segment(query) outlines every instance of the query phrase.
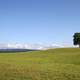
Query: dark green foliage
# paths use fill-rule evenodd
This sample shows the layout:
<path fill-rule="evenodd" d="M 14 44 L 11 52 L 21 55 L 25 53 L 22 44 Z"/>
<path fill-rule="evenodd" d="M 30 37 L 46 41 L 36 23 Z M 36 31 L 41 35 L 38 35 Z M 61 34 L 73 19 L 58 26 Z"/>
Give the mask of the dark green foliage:
<path fill-rule="evenodd" d="M 73 41 L 74 45 L 79 45 L 80 48 L 80 33 L 75 33 L 73 36 Z"/>

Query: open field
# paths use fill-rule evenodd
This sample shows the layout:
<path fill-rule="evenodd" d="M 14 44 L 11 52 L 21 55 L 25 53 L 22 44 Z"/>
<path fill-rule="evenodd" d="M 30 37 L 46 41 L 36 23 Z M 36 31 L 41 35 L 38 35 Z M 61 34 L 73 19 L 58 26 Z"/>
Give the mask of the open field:
<path fill-rule="evenodd" d="M 53 49 L 44 51 L 40 51 L 26 52 L 9 53 L 0 53 L 0 80 L 80 80 L 80 49 L 78 48 L 63 48 L 61 49 Z"/>

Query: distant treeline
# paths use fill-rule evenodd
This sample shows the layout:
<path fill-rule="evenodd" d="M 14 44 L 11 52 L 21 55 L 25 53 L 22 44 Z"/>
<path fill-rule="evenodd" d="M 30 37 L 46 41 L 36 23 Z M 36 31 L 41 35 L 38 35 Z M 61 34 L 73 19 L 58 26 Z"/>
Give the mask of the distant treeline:
<path fill-rule="evenodd" d="M 24 52 L 33 51 L 37 51 L 33 49 L 0 49 L 1 54 L 3 51 L 3 53 L 6 52 L 6 53 L 13 52 Z"/>

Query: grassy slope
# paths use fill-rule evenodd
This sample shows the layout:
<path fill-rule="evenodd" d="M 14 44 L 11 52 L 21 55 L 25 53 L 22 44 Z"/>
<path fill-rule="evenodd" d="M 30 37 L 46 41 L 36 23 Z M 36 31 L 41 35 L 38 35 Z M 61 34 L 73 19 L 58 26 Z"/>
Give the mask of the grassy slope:
<path fill-rule="evenodd" d="M 7 53 L 0 53 L 0 80 L 80 80 L 80 49 L 74 48 L 66 48 L 68 49 L 62 48 L 64 49 L 53 49 L 45 51 L 38 51 L 19 53 L 11 53 L 13 54 Z"/>

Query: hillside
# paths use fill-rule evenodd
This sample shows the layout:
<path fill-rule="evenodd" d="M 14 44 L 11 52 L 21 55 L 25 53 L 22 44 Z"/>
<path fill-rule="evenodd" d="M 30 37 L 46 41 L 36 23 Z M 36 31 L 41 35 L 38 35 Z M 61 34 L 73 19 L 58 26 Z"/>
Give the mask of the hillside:
<path fill-rule="evenodd" d="M 8 53 L 6 54 L 4 53 L 0 53 L 0 80 L 80 80 L 80 49 L 78 48 L 64 48 L 60 49 L 53 49 L 41 51 L 24 52 L 10 53 L 12 54 Z"/>

